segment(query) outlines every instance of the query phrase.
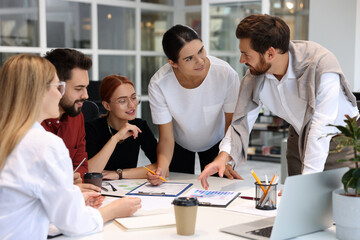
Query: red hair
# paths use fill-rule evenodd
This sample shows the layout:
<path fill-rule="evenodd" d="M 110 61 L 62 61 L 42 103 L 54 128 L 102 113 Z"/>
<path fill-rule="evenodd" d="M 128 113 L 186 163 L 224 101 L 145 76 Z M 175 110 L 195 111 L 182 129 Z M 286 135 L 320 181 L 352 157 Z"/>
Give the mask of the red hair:
<path fill-rule="evenodd" d="M 109 102 L 111 97 L 113 93 L 117 88 L 119 86 L 123 84 L 129 84 L 133 86 L 134 88 L 134 85 L 127 77 L 120 75 L 113 74 L 115 75 L 110 75 L 104 78 L 101 83 L 100 86 L 100 97 L 102 101 L 104 101 Z"/>

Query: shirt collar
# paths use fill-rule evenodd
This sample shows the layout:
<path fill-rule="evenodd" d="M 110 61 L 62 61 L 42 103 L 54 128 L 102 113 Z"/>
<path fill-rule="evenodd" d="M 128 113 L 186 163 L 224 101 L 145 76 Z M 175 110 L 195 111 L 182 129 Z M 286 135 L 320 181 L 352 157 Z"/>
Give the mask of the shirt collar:
<path fill-rule="evenodd" d="M 290 52 L 289 50 L 288 54 L 289 52 L 289 62 L 288 66 L 287 71 L 283 78 L 284 80 L 289 79 L 296 79 L 295 72 L 294 74 L 292 62 L 293 62 L 293 57 L 291 53 Z M 267 79 L 273 79 L 277 80 L 273 74 L 266 73 L 265 75 Z"/>

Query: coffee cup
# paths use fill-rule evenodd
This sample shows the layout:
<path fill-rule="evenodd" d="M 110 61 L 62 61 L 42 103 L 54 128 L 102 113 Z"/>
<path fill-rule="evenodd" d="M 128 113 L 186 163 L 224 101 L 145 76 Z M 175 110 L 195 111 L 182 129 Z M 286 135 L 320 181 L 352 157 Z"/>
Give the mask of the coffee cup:
<path fill-rule="evenodd" d="M 103 186 L 102 185 L 102 180 L 103 176 L 102 173 L 91 172 L 91 173 L 88 172 L 84 174 L 84 181 L 85 183 L 89 183 L 99 187 Z"/>
<path fill-rule="evenodd" d="M 197 198 L 191 197 L 180 197 L 175 199 L 174 199 L 172 203 L 174 207 L 176 222 L 177 234 L 180 235 L 193 235 L 195 231 L 197 208 L 199 204 Z"/>

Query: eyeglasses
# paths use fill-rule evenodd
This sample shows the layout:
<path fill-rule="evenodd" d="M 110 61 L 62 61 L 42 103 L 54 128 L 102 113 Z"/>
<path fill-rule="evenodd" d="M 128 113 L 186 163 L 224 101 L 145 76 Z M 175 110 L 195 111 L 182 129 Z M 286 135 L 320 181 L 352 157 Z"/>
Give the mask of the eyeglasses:
<path fill-rule="evenodd" d="M 139 95 L 134 95 L 130 97 L 121 97 L 113 101 L 109 101 L 116 104 L 118 104 L 123 107 L 128 106 L 130 104 L 130 100 L 134 105 L 140 104 L 141 102 L 141 96 Z"/>
<path fill-rule="evenodd" d="M 51 83 L 47 85 L 49 86 L 53 86 L 51 85 L 57 86 L 58 91 L 60 92 L 62 96 L 64 95 L 65 91 L 66 82 L 62 81 L 58 83 Z"/>

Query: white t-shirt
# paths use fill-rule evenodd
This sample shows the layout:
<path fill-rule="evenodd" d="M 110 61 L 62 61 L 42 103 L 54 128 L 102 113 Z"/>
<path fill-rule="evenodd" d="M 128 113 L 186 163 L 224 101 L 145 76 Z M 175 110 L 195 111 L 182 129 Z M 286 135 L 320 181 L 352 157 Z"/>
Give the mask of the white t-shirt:
<path fill-rule="evenodd" d="M 221 140 L 224 136 L 225 121 L 224 112 L 229 113 L 233 113 L 236 105 L 240 83 L 238 75 L 227 62 L 211 56 L 207 56 L 210 62 L 209 72 L 201 85 L 193 89 L 187 89 L 181 86 L 176 77 L 170 64 L 166 64 L 157 71 L 151 79 L 148 88 L 151 111 L 153 123 L 159 125 L 168 123 L 173 121 L 174 135 L 175 140 L 178 144 L 187 149 L 194 152 L 199 152 L 207 150 Z"/>
<path fill-rule="evenodd" d="M 85 206 L 85 202 L 82 194 L 79 188 L 73 184 L 73 173 L 72 162 L 69 156 L 69 152 L 61 138 L 47 131 L 37 122 L 36 122 L 19 143 L 6 160 L 4 167 L 0 172 L 0 239 L 46 239 L 49 227 L 49 222 L 53 223 L 62 233 L 70 236 L 86 234 L 101 231 L 103 226 L 103 220 L 99 211 L 91 207 Z"/>

